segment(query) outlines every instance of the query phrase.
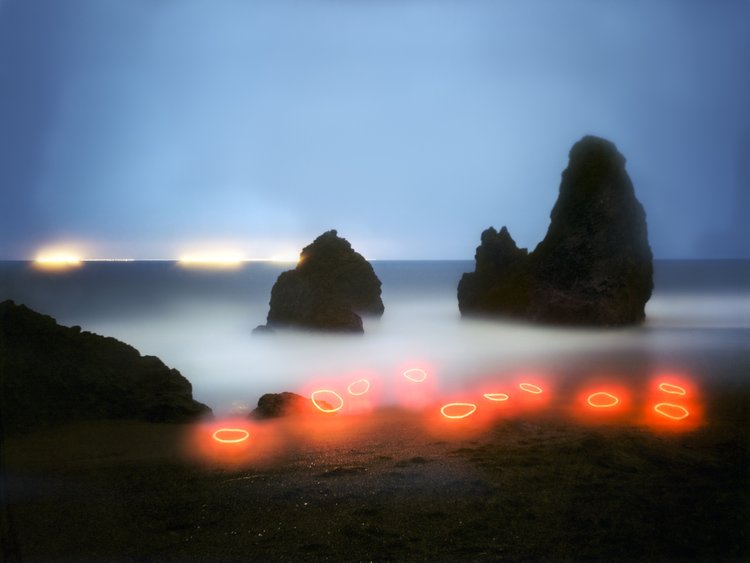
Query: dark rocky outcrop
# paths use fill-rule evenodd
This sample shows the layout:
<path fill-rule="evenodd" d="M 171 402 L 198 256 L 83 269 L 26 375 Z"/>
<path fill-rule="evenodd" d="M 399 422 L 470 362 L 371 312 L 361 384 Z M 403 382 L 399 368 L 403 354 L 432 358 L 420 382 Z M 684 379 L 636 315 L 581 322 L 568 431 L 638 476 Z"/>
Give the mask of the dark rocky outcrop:
<path fill-rule="evenodd" d="M 354 251 L 348 241 L 338 236 L 334 229 L 321 235 L 311 244 L 302 250 L 299 262 L 295 269 L 284 272 L 279 276 L 272 289 L 267 324 L 255 330 L 262 331 L 279 327 L 286 327 L 347 332 L 363 332 L 361 315 L 382 315 L 384 308 L 381 298 L 381 284 L 370 264 L 358 253 Z"/>
<path fill-rule="evenodd" d="M 143 356 L 134 348 L 113 338 L 82 331 L 80 327 L 63 327 L 52 318 L 35 312 L 25 306 L 6 301 L 0 304 L 0 406 L 2 410 L 2 422 L 8 432 L 22 431 L 61 422 L 108 419 L 136 419 L 157 422 L 187 422 L 212 413 L 208 407 L 192 399 L 191 383 L 176 370 L 168 368 L 155 356 Z"/>
<path fill-rule="evenodd" d="M 250 418 L 259 420 L 289 416 L 311 414 L 318 412 L 313 405 L 311 400 L 295 393 L 287 392 L 263 394 L 258 401 L 258 405 L 249 415 Z M 318 401 L 323 408 L 331 408 L 329 404 L 323 401 Z"/>
<path fill-rule="evenodd" d="M 571 148 L 568 168 L 563 172 L 558 199 L 551 213 L 551 222 L 546 236 L 532 253 L 518 248 L 504 226 L 499 233 L 492 228 L 482 232 L 481 245 L 477 248 L 475 272 L 464 274 L 458 286 L 458 301 L 462 315 L 483 314 L 504 316 L 551 324 L 613 326 L 641 323 L 645 318 L 645 307 L 653 287 L 652 253 L 648 242 L 645 212 L 637 199 L 625 166 L 625 159 L 610 141 L 587 135 Z"/>

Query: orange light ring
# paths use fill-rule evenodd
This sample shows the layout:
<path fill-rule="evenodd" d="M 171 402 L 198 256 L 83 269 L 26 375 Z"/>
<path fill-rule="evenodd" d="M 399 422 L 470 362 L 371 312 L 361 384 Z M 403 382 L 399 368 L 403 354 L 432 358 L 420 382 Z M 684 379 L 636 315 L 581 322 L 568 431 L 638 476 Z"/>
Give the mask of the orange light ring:
<path fill-rule="evenodd" d="M 370 381 L 364 378 L 360 379 L 355 381 L 350 384 L 347 389 L 349 393 L 354 396 L 359 396 L 363 395 L 368 392 L 370 388 Z M 358 384 L 364 384 L 364 390 L 356 392 L 351 388 Z"/>
<path fill-rule="evenodd" d="M 427 373 L 423 369 L 417 368 L 412 368 L 403 372 L 403 376 L 411 381 L 418 383 L 424 382 L 427 378 Z M 409 374 L 413 373 L 418 374 L 415 376 Z"/>
<path fill-rule="evenodd" d="M 509 395 L 505 393 L 486 393 L 482 396 L 487 399 L 491 401 L 498 402 L 506 401 L 509 399 Z"/>
<path fill-rule="evenodd" d="M 519 388 L 526 392 L 537 395 L 543 392 L 542 388 L 536 385 L 529 383 L 520 383 Z"/>
<path fill-rule="evenodd" d="M 215 441 L 222 443 L 229 444 L 240 443 L 245 441 L 249 438 L 250 434 L 247 430 L 240 428 L 220 428 L 213 432 L 212 436 Z M 218 435 L 225 432 L 232 433 L 238 433 L 241 435 L 236 438 L 222 438 Z"/>
<path fill-rule="evenodd" d="M 654 406 L 654 410 L 659 414 L 667 418 L 678 421 L 687 418 L 689 415 L 689 411 L 685 407 L 671 403 L 659 403 Z M 677 416 L 669 413 L 662 410 L 663 407 L 667 407 L 681 411 L 683 413 L 679 416 Z"/>
<path fill-rule="evenodd" d="M 320 390 L 316 390 L 311 393 L 311 400 L 313 404 L 316 408 L 322 412 L 327 413 L 333 413 L 338 411 L 342 408 L 344 404 L 344 400 L 339 394 L 332 390 L 322 389 Z M 340 404 L 336 407 L 330 409 L 323 407 L 319 404 L 315 398 L 315 394 L 328 393 L 333 395 L 338 399 Z"/>
<path fill-rule="evenodd" d="M 661 382 L 658 387 L 662 391 L 666 393 L 675 395 L 684 396 L 687 394 L 685 389 L 681 386 L 665 382 Z"/>
<path fill-rule="evenodd" d="M 620 402 L 618 397 L 612 394 L 607 392 L 600 391 L 590 394 L 587 399 L 587 403 L 592 407 L 597 408 L 610 408 L 616 406 Z M 604 396 L 610 398 L 610 402 L 603 404 L 598 404 L 594 403 L 593 398 L 596 396 Z"/>
<path fill-rule="evenodd" d="M 456 403 L 451 403 L 441 406 L 441 412 L 443 416 L 449 419 L 460 419 L 465 418 L 473 414 L 477 409 L 477 405 L 470 403 L 463 403 L 460 402 Z M 453 407 L 469 407 L 470 410 L 465 413 L 458 415 L 452 415 L 446 413 L 446 409 L 450 408 Z"/>

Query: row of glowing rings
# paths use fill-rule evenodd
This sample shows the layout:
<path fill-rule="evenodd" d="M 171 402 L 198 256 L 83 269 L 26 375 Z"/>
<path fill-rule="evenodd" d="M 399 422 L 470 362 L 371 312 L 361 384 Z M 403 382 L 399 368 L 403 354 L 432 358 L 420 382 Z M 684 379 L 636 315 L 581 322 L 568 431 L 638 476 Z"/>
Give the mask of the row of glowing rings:
<path fill-rule="evenodd" d="M 450 419 L 458 419 L 465 418 L 473 414 L 477 409 L 477 405 L 473 403 L 449 403 L 440 408 L 443 416 Z M 597 391 L 587 396 L 587 404 L 594 408 L 612 408 L 620 403 L 619 397 L 604 391 Z M 654 406 L 654 411 L 663 416 L 675 420 L 681 420 L 689 416 L 689 412 L 683 406 L 670 403 L 662 402 Z M 666 393 L 685 396 L 687 390 L 677 385 L 663 382 L 658 385 L 660 390 Z M 505 393 L 486 393 L 482 396 L 491 401 L 500 402 L 509 400 L 509 395 Z M 520 383 L 519 388 L 533 394 L 540 394 L 544 391 L 538 386 L 530 383 Z"/>
<path fill-rule="evenodd" d="M 312 392 L 311 396 L 311 400 L 314 406 L 322 412 L 327 413 L 337 412 L 343 408 L 344 402 L 343 398 L 336 391 L 329 389 L 320 389 Z M 370 388 L 370 381 L 364 378 L 361 378 L 349 384 L 347 390 L 350 395 L 355 396 L 361 396 L 367 393 Z M 419 368 L 412 368 L 403 372 L 403 376 L 410 381 L 417 383 L 423 383 L 427 378 L 427 373 L 423 370 Z M 327 406 L 318 396 L 325 395 L 335 397 L 337 404 L 336 406 Z"/>
<path fill-rule="evenodd" d="M 456 403 L 449 403 L 441 407 L 441 412 L 444 417 L 450 419 L 460 419 L 465 418 L 473 414 L 477 409 L 477 405 L 473 403 L 466 403 L 458 402 Z M 509 395 L 505 393 L 486 393 L 482 396 L 488 400 L 495 402 L 502 402 L 509 400 Z M 536 385 L 529 383 L 520 383 L 519 388 L 526 392 L 536 395 L 543 393 L 543 389 Z"/>
<path fill-rule="evenodd" d="M 311 399 L 315 407 L 325 413 L 331 413 L 339 411 L 343 407 L 344 399 L 335 391 L 326 389 L 313 391 Z M 477 405 L 472 403 L 455 402 L 441 406 L 441 414 L 448 419 L 461 419 L 472 415 L 477 409 Z M 214 440 L 223 443 L 239 443 L 249 439 L 249 431 L 239 428 L 220 428 L 213 433 Z M 616 406 L 620 402 L 618 397 L 610 393 L 598 390 L 587 397 L 587 403 L 594 408 L 610 408 Z M 689 416 L 689 412 L 683 406 L 670 403 L 662 402 L 654 406 L 654 410 L 661 415 L 674 420 L 681 420 Z M 368 392 L 370 388 L 369 380 L 362 378 L 349 384 L 347 390 L 351 396 L 361 396 Z M 414 368 L 404 372 L 404 377 L 414 382 L 420 383 L 426 380 L 427 376 L 426 372 L 418 368 Z M 665 393 L 686 396 L 686 389 L 670 383 L 663 382 L 659 384 L 659 389 Z M 316 395 L 329 394 L 335 396 L 338 400 L 338 405 L 334 407 L 324 406 L 328 403 L 319 403 Z M 519 384 L 519 388 L 526 392 L 537 395 L 543 393 L 543 389 L 536 385 L 524 382 Z M 509 395 L 505 393 L 485 393 L 483 398 L 495 402 L 502 402 L 509 400 Z"/>

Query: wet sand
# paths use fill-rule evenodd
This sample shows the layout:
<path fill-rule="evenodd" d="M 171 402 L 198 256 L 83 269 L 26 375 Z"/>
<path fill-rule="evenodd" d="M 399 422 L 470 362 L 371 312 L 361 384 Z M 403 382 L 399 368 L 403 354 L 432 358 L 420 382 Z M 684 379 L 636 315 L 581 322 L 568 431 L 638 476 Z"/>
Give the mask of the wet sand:
<path fill-rule="evenodd" d="M 16 543 L 10 553 L 28 561 L 436 560 L 748 560 L 750 422 L 747 384 L 736 382 L 706 390 L 702 425 L 687 431 L 664 431 L 629 423 L 596 424 L 574 419 L 557 407 L 477 424 L 467 420 L 443 425 L 419 414 L 387 408 L 365 416 L 286 421 L 252 427 L 259 443 L 229 454 L 205 441 L 214 426 L 158 425 L 133 422 L 90 422 L 55 428 L 7 439 L 5 448 L 9 505 L 6 540 Z"/>

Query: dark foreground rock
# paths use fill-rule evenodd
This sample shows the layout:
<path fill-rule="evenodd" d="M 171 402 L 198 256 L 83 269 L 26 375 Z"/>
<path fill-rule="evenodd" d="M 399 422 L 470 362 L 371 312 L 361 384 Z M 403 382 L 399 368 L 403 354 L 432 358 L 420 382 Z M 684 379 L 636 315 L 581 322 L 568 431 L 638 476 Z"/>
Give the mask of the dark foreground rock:
<path fill-rule="evenodd" d="M 551 213 L 551 222 L 546 236 L 532 253 L 518 248 L 505 227 L 498 232 L 491 227 L 482 233 L 481 244 L 477 249 L 475 272 L 464 274 L 458 286 L 458 301 L 462 315 L 490 314 L 552 324 L 610 326 L 638 324 L 645 320 L 645 307 L 653 287 L 652 253 L 648 242 L 645 212 L 637 199 L 625 166 L 625 159 L 610 141 L 587 135 L 570 150 L 568 169 L 563 172 L 558 199 Z"/>
<path fill-rule="evenodd" d="M 260 332 L 279 327 L 287 327 L 346 332 L 363 332 L 361 315 L 381 316 L 384 310 L 381 298 L 381 284 L 370 264 L 358 253 L 354 251 L 347 240 L 338 236 L 334 229 L 321 235 L 311 244 L 302 250 L 299 263 L 294 270 L 283 272 L 278 278 L 272 289 L 267 324 L 256 329 Z"/>
<path fill-rule="evenodd" d="M 249 418 L 256 419 L 267 419 L 298 415 L 309 414 L 317 412 L 310 399 L 294 393 L 287 392 L 263 394 L 258 401 L 258 406 L 250 413 Z M 329 404 L 319 400 L 319 402 L 323 408 L 331 408 Z"/>
<path fill-rule="evenodd" d="M 143 356 L 134 348 L 115 339 L 83 331 L 78 327 L 59 326 L 54 319 L 6 300 L 0 306 L 0 402 L 3 424 L 8 432 L 23 431 L 39 426 L 80 420 L 135 419 L 156 422 L 188 422 L 211 413 L 210 408 L 192 399 L 191 383 L 176 370 L 168 368 L 155 356 Z"/>

